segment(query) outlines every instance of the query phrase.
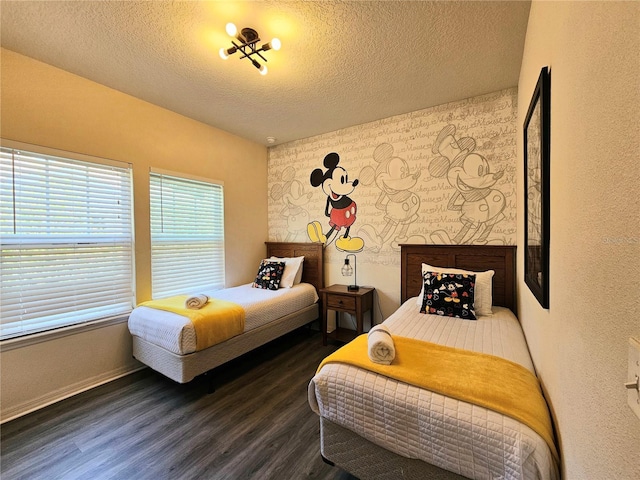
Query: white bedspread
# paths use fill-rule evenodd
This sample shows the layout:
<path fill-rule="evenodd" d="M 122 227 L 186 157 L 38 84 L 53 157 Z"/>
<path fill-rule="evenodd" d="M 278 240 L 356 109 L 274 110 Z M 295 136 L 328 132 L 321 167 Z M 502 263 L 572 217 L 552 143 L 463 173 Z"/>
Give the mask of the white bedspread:
<path fill-rule="evenodd" d="M 535 479 L 554 480 L 559 478 L 557 465 L 545 441 L 530 428 L 513 419 L 487 409 L 453 399 L 349 365 L 329 363 L 309 383 L 309 403 L 316 413 L 399 455 L 420 460 L 473 479 Z M 520 364 L 532 371 L 533 367 L 524 336 L 518 321 L 508 309 L 494 307 L 494 314 L 474 321 L 420 314 L 414 298 L 404 303 L 385 323 L 393 335 L 406 336 L 450 346 L 499 356 Z"/>
<path fill-rule="evenodd" d="M 245 311 L 245 332 L 302 309 L 317 302 L 318 298 L 316 290 L 311 284 L 301 283 L 292 287 L 275 290 L 253 288 L 248 284 L 221 290 L 198 292 L 205 294 L 211 298 L 230 301 L 241 305 Z M 195 352 L 196 348 L 196 342 L 195 331 L 191 322 L 187 317 L 171 312 L 151 308 L 142 306 L 135 308 L 130 315 L 128 322 L 129 329 L 132 335 L 138 336 L 173 353 L 183 355 Z"/>

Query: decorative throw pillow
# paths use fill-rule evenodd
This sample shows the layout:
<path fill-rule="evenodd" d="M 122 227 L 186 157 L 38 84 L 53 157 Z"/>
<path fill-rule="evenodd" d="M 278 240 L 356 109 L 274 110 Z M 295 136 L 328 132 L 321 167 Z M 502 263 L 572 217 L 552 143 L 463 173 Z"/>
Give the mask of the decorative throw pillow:
<path fill-rule="evenodd" d="M 471 274 L 476 275 L 476 280 L 474 302 L 476 315 L 492 315 L 492 281 L 494 274 L 494 270 L 489 270 L 480 272 L 453 268 L 434 266 L 428 264 L 422 263 L 422 268 L 421 270 L 423 275 L 428 271 L 452 274 Z M 424 291 L 424 285 L 416 301 L 417 305 L 421 307 Z"/>
<path fill-rule="evenodd" d="M 279 262 L 267 260 L 262 260 L 258 272 L 254 281 L 251 287 L 265 289 L 276 290 L 278 289 L 285 267 L 285 262 Z"/>
<path fill-rule="evenodd" d="M 420 312 L 425 313 L 443 316 L 455 317 L 463 319 L 476 320 L 474 305 L 474 294 L 475 290 L 476 276 L 468 274 L 458 274 L 434 272 L 428 272 L 423 273 L 424 287 L 422 304 Z"/>

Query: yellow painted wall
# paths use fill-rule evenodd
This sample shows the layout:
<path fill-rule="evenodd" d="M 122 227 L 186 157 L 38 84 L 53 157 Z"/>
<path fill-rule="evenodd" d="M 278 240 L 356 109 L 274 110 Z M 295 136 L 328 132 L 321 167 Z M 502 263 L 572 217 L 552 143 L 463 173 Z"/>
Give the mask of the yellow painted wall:
<path fill-rule="evenodd" d="M 267 236 L 267 149 L 262 146 L 8 50 L 2 49 L 0 53 L 1 70 L 0 99 L 0 136 L 5 139 L 127 162 L 133 164 L 137 301 L 143 301 L 150 298 L 149 168 L 159 168 L 223 181 L 225 186 L 225 238 L 227 287 L 251 281 L 259 261 L 264 255 Z M 2 377 L 1 394 L 3 418 L 24 408 L 31 408 L 120 374 L 138 366 L 131 358 L 131 346 L 125 323 L 28 347 L 1 352 Z"/>
<path fill-rule="evenodd" d="M 640 335 L 640 195 L 638 189 L 640 164 L 640 2 L 556 2 L 534 1 L 531 6 L 518 92 L 518 124 L 522 125 L 541 67 L 548 65 L 551 71 L 550 240 L 550 309 L 542 309 L 524 282 L 524 231 L 518 230 L 518 311 L 535 365 L 549 398 L 559 435 L 565 480 L 640 478 L 640 421 L 628 406 L 626 393 L 628 338 Z M 518 150 L 518 191 L 522 192 L 524 180 L 522 138 L 520 134 Z M 524 225 L 523 193 L 519 193 L 518 225 Z"/>

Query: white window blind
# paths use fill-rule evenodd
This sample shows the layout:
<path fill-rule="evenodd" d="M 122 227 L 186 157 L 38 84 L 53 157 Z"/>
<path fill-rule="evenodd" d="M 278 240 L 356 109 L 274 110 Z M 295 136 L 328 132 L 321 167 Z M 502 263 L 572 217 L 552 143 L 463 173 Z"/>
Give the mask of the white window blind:
<path fill-rule="evenodd" d="M 169 174 L 153 170 L 150 174 L 151 241 L 152 273 L 152 295 L 154 299 L 180 294 L 189 294 L 224 288 L 225 277 L 224 262 L 224 203 L 223 184 L 215 182 L 182 177 L 177 174 Z"/>
<path fill-rule="evenodd" d="M 131 170 L 129 165 L 116 162 L 112 164 L 96 163 L 58 156 L 2 147 L 0 153 L 1 317 L 0 338 L 5 339 L 109 317 L 129 312 L 133 304 L 133 255 Z"/>

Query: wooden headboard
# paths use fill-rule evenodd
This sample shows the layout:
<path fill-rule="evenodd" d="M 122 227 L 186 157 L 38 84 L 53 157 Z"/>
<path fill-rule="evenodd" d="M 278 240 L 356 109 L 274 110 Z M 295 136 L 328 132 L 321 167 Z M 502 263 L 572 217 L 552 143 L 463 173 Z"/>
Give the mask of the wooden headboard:
<path fill-rule="evenodd" d="M 314 285 L 318 290 L 324 287 L 324 248 L 322 243 L 270 242 L 265 242 L 267 249 L 267 256 L 286 257 L 295 257 L 304 256 L 302 281 Z"/>
<path fill-rule="evenodd" d="M 516 269 L 515 246 L 450 245 L 432 245 L 402 244 L 401 249 L 401 299 L 403 303 L 409 298 L 419 296 L 422 285 L 421 264 L 426 263 L 433 266 L 452 267 L 475 271 L 494 270 L 492 298 L 492 305 L 507 307 L 516 313 L 516 297 L 515 293 L 516 275 Z"/>

